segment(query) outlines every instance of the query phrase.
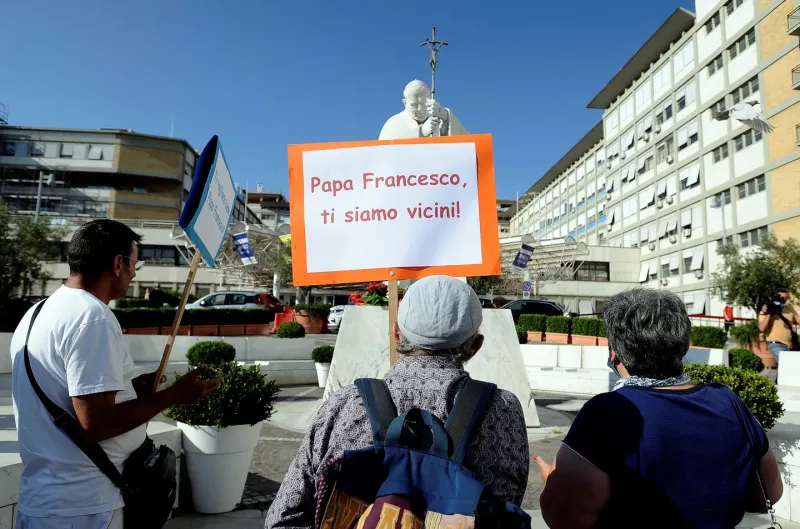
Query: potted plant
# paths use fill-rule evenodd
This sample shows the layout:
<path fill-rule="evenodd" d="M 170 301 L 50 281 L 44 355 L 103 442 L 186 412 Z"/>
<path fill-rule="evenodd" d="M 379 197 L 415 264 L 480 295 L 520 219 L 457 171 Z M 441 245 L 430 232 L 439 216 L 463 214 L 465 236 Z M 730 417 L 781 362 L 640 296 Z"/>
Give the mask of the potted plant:
<path fill-rule="evenodd" d="M 317 346 L 312 350 L 311 357 L 315 364 L 319 387 L 325 388 L 334 352 L 334 347 L 330 345 Z"/>
<path fill-rule="evenodd" d="M 191 330 L 193 336 L 219 336 L 219 316 L 218 312 L 225 309 L 190 309 L 185 312 L 183 320 L 190 324 Z"/>
<path fill-rule="evenodd" d="M 273 381 L 267 382 L 266 374 L 262 374 L 258 365 L 246 367 L 236 362 L 222 360 L 230 357 L 230 349 L 215 345 L 189 356 L 190 366 L 197 367 L 194 363 L 203 358 L 208 361 L 221 361 L 213 368 L 223 381 L 213 393 L 195 404 L 175 406 L 169 409 L 165 415 L 175 420 L 182 433 L 182 442 L 195 510 L 201 513 L 212 514 L 232 511 L 241 500 L 253 453 L 258 441 L 262 422 L 272 417 L 274 400 L 279 390 Z"/>
<path fill-rule="evenodd" d="M 596 327 L 595 322 L 596 318 L 592 318 L 576 317 L 578 318 L 573 318 L 572 325 L 571 343 L 575 345 L 586 345 L 593 346 L 597 345 Z"/>
<path fill-rule="evenodd" d="M 773 368 L 777 367 L 777 363 L 768 349 L 766 342 L 761 339 L 761 334 L 758 328 L 758 324 L 755 320 L 751 320 L 743 325 L 736 325 L 730 329 L 730 336 L 737 342 L 740 347 L 749 349 L 757 355 L 762 361 L 765 367 Z"/>
<path fill-rule="evenodd" d="M 304 327 L 307 334 L 320 334 L 325 324 L 330 311 L 330 305 L 315 303 L 313 304 L 299 304 L 293 307 L 295 315 L 295 321 Z"/>
<path fill-rule="evenodd" d="M 245 335 L 268 335 L 270 332 L 270 324 L 275 316 L 271 310 L 257 308 L 244 310 Z"/>
<path fill-rule="evenodd" d="M 548 343 L 563 344 L 567 344 L 571 343 L 570 337 L 572 318 L 564 316 L 551 316 L 546 319 L 546 338 Z"/>
<path fill-rule="evenodd" d="M 524 314 L 520 315 L 518 325 L 527 332 L 527 341 L 532 342 L 545 342 L 545 326 L 546 316 L 538 314 Z"/>

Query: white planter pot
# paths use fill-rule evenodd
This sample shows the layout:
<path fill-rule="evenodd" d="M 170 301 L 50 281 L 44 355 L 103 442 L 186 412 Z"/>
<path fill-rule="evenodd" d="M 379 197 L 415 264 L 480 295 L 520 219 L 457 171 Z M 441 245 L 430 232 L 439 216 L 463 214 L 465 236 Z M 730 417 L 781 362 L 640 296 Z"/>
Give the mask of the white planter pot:
<path fill-rule="evenodd" d="M 177 426 L 182 430 L 182 443 L 190 481 L 194 507 L 199 513 L 214 514 L 232 511 L 241 501 L 253 453 L 258 441 L 262 424 L 232 426 L 220 429 L 212 426 L 191 426 L 178 421 Z"/>
<path fill-rule="evenodd" d="M 318 384 L 320 388 L 325 388 L 330 368 L 330 363 L 315 363 L 316 371 L 317 372 Z"/>

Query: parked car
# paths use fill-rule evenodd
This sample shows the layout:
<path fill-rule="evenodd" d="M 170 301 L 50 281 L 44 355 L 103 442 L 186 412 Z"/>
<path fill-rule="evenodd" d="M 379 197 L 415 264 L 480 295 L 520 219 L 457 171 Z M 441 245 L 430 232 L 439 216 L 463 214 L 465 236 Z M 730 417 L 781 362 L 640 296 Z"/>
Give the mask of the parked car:
<path fill-rule="evenodd" d="M 547 316 L 564 316 L 564 309 L 553 302 L 541 300 L 516 300 L 508 303 L 500 308 L 512 311 L 512 317 L 515 324 L 518 323 L 520 315 L 525 314 L 541 314 Z"/>
<path fill-rule="evenodd" d="M 495 304 L 491 301 L 493 300 L 483 298 L 479 298 L 480 302 L 481 302 L 482 308 L 488 309 L 492 309 L 496 308 Z"/>
<path fill-rule="evenodd" d="M 206 295 L 193 303 L 187 304 L 186 309 L 214 308 L 235 309 L 246 309 L 263 308 L 279 313 L 282 309 L 280 302 L 271 294 L 267 292 L 243 291 L 225 291 Z"/>
<path fill-rule="evenodd" d="M 342 319 L 345 307 L 344 305 L 339 305 L 331 308 L 328 318 L 328 328 L 330 332 L 334 333 L 338 332 L 339 327 Z"/>

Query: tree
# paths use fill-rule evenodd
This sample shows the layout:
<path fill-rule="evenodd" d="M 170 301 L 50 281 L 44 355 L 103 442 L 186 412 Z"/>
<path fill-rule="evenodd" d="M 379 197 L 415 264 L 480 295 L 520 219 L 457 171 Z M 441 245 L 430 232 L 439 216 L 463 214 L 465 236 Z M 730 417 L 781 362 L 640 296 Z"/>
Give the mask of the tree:
<path fill-rule="evenodd" d="M 469 285 L 476 293 L 481 294 L 491 295 L 495 293 L 495 291 L 501 289 L 505 281 L 502 275 L 490 276 L 470 277 L 466 278 Z"/>
<path fill-rule="evenodd" d="M 55 258 L 59 242 L 63 234 L 61 230 L 52 227 L 46 217 L 35 221 L 33 217 L 18 215 L 14 209 L 0 201 L 0 314 L 3 314 L 15 291 L 26 291 L 33 285 L 47 280 L 50 276 L 44 268 L 44 263 Z"/>
<path fill-rule="evenodd" d="M 223 247 L 224 261 L 231 264 L 229 270 L 233 275 L 237 275 L 257 286 L 272 286 L 275 272 L 279 274 L 280 287 L 292 286 L 291 244 L 282 242 L 278 237 L 250 232 L 248 239 L 253 249 L 257 264 L 243 265 L 236 251 L 232 238 L 227 237 Z"/>
<path fill-rule="evenodd" d="M 723 258 L 723 263 L 716 272 L 712 273 L 712 291 L 730 304 L 747 307 L 759 313 L 762 306 L 778 288 L 786 288 L 793 296 L 800 296 L 800 245 L 794 238 L 779 242 L 770 233 L 762 238 L 760 246 L 744 251 L 735 245 L 718 246 L 718 254 Z"/>

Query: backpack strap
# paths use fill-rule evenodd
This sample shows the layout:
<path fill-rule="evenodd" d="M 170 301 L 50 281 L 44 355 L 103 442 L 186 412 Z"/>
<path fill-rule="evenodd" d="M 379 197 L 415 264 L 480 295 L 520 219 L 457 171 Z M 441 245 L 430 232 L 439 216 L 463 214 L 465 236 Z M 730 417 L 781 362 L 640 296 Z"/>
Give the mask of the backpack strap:
<path fill-rule="evenodd" d="M 355 381 L 355 385 L 358 390 L 370 421 L 373 437 L 373 443 L 375 447 L 383 446 L 385 442 L 388 429 L 393 420 L 397 417 L 396 409 L 390 393 L 383 380 L 362 378 Z"/>
<path fill-rule="evenodd" d="M 454 406 L 445 423 L 445 428 L 451 438 L 453 445 L 451 460 L 459 464 L 463 462 L 465 456 L 471 440 L 481 423 L 488 405 L 496 389 L 496 385 L 490 383 L 468 379 L 458 394 Z"/>

